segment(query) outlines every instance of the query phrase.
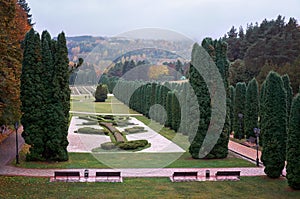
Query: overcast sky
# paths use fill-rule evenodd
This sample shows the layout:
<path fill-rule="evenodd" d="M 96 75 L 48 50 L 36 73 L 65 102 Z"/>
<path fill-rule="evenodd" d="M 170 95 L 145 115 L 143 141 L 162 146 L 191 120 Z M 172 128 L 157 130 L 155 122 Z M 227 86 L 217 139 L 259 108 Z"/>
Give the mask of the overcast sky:
<path fill-rule="evenodd" d="M 300 0 L 27 0 L 33 16 L 33 20 L 36 24 L 35 29 L 40 32 L 46 29 L 54 36 L 63 30 L 69 36 L 87 35 L 102 36 L 111 36 L 136 29 L 145 28 L 160 28 L 172 30 L 183 34 L 194 40 L 198 41 L 207 36 L 215 38 L 222 37 L 233 25 L 237 28 L 242 25 L 245 30 L 247 23 L 253 22 L 260 22 L 264 19 L 276 19 L 279 14 L 286 17 L 286 21 L 290 16 L 296 18 L 299 24 L 300 16 Z"/>

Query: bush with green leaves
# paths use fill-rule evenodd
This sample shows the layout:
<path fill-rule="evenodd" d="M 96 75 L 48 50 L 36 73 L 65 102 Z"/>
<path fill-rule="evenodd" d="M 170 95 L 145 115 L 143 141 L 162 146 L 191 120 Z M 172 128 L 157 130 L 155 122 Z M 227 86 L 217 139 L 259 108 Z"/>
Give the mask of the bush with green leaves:
<path fill-rule="evenodd" d="M 104 135 L 108 135 L 109 132 L 105 129 L 96 129 L 89 127 L 82 127 L 84 128 L 80 128 L 74 133 L 85 134 L 89 134 Z"/>
<path fill-rule="evenodd" d="M 115 149 L 118 147 L 112 142 L 106 142 L 101 144 L 101 148 L 105 150 L 110 150 Z"/>
<path fill-rule="evenodd" d="M 125 143 L 120 143 L 117 145 L 120 149 L 127 150 L 134 150 L 140 148 L 145 147 L 149 144 L 147 140 L 132 140 L 134 141 L 123 142 Z"/>
<path fill-rule="evenodd" d="M 129 128 L 124 129 L 126 133 L 130 134 L 139 133 L 145 132 L 145 131 L 144 127 L 137 126 L 133 126 L 135 127 Z"/>
<path fill-rule="evenodd" d="M 105 102 L 105 101 L 107 98 L 108 90 L 106 85 L 99 84 L 96 89 L 95 96 L 95 102 Z"/>

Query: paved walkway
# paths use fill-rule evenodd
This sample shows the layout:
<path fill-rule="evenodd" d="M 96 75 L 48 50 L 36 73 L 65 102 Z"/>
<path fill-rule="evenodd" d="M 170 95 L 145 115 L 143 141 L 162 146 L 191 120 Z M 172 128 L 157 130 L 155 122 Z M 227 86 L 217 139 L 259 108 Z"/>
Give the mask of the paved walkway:
<path fill-rule="evenodd" d="M 265 175 L 262 167 L 257 167 L 249 168 L 243 167 L 245 168 L 140 168 L 118 169 L 89 169 L 89 176 L 95 176 L 96 171 L 120 171 L 123 177 L 170 177 L 176 171 L 186 171 L 188 172 L 193 171 L 198 172 L 198 176 L 205 176 L 206 170 L 209 170 L 211 175 L 214 176 L 217 171 L 230 171 L 237 170 L 241 171 L 241 176 L 258 176 Z M 0 175 L 15 176 L 19 176 L 42 177 L 53 177 L 54 171 L 60 170 L 61 171 L 79 171 L 81 176 L 84 176 L 84 169 L 27 169 L 10 166 L 7 166 L 0 168 Z"/>
<path fill-rule="evenodd" d="M 253 161 L 256 161 L 257 157 L 257 153 L 256 149 L 251 148 L 240 144 L 233 141 L 229 140 L 228 147 L 230 150 L 240 155 Z M 261 151 L 258 151 L 258 156 L 260 161 L 258 162 L 262 165 L 263 164 L 260 159 L 261 155 Z"/>
<path fill-rule="evenodd" d="M 16 134 L 14 130 L 4 141 L 0 143 L 0 168 L 7 164 L 15 158 L 16 154 Z M 23 132 L 23 127 L 20 127 L 18 130 L 18 140 L 19 150 L 20 150 L 24 143 L 24 140 L 22 136 L 21 135 L 22 130 Z"/>

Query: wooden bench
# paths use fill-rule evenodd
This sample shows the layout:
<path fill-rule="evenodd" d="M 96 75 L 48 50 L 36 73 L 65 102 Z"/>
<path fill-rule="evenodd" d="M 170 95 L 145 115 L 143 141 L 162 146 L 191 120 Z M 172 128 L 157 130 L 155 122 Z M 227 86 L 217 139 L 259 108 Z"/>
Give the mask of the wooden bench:
<path fill-rule="evenodd" d="M 101 181 L 100 177 L 101 178 L 102 178 L 103 181 L 103 177 L 105 181 L 113 182 L 114 181 L 121 182 L 121 172 L 96 172 L 96 181 Z"/>
<path fill-rule="evenodd" d="M 240 178 L 240 171 L 217 171 L 216 175 L 215 175 L 217 179 L 230 180 L 239 180 Z M 219 178 L 219 177 L 223 177 L 224 178 Z M 233 177 L 235 178 L 232 178 Z"/>
<path fill-rule="evenodd" d="M 71 176 L 71 179 L 76 177 L 76 179 L 80 180 L 80 172 L 78 171 L 55 171 L 54 174 L 54 178 L 56 181 L 57 177 L 63 177 L 65 178 L 66 176 L 67 180 L 67 182 L 70 178 Z"/>
<path fill-rule="evenodd" d="M 198 178 L 198 172 L 174 172 L 172 176 L 173 181 L 186 181 L 197 180 Z"/>

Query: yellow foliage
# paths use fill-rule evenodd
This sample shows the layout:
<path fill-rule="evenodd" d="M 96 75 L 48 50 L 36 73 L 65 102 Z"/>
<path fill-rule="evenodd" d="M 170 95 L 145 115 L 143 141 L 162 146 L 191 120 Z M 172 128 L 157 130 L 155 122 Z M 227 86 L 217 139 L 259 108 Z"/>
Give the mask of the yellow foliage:
<path fill-rule="evenodd" d="M 152 65 L 154 66 L 150 66 L 148 71 L 148 75 L 149 79 L 156 80 L 161 76 L 163 75 L 167 75 L 169 74 L 169 70 L 167 66 L 165 65 Z"/>

